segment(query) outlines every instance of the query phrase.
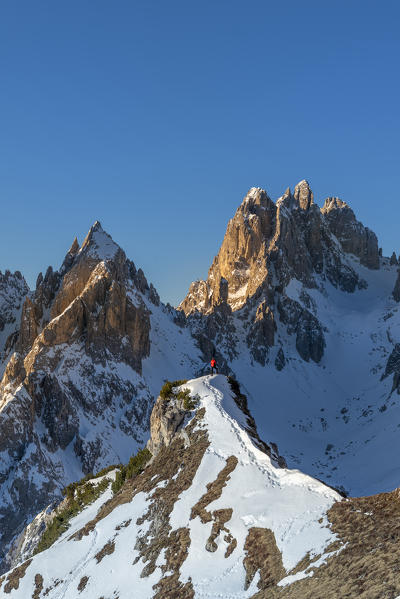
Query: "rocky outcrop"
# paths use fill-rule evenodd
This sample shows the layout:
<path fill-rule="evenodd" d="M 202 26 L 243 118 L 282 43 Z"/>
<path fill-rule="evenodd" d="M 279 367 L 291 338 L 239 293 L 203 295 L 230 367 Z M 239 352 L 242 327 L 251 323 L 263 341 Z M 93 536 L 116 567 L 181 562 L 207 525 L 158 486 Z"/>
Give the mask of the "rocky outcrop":
<path fill-rule="evenodd" d="M 399 269 L 397 278 L 394 289 L 393 290 L 393 296 L 396 302 L 400 302 L 400 269 Z"/>
<path fill-rule="evenodd" d="M 390 259 L 390 264 L 391 266 L 399 264 L 398 263 L 398 262 L 395 252 L 393 252 Z"/>
<path fill-rule="evenodd" d="M 354 213 L 348 205 L 337 197 L 331 197 L 326 199 L 323 207 L 321 211 L 324 215 L 330 229 L 340 242 L 344 251 L 353 254 L 359 258 L 361 263 L 371 269 L 379 269 L 379 255 L 377 238 L 375 234 L 356 219 Z"/>
<path fill-rule="evenodd" d="M 157 455 L 161 449 L 170 445 L 180 429 L 181 429 L 185 419 L 186 412 L 180 404 L 173 398 L 166 400 L 159 396 L 153 408 L 150 419 L 150 437 L 147 446 L 152 455 Z"/>
<path fill-rule="evenodd" d="M 396 343 L 389 357 L 384 373 L 381 378 L 383 379 L 393 374 L 393 379 L 392 392 L 396 390 L 400 395 L 400 343 Z"/>

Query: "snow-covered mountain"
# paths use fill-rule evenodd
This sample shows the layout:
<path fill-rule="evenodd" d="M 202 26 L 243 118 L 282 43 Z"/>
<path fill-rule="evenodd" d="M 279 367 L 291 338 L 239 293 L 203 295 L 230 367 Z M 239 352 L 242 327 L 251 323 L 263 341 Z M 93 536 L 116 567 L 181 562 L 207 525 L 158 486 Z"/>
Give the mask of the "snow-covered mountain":
<path fill-rule="evenodd" d="M 29 293 L 22 276 L 6 274 L 0 282 L 11 290 L 3 301 L 4 329 L 14 327 L 13 352 L 7 364 L 0 389 L 0 558 L 8 548 L 11 539 L 41 510 L 53 500 L 58 500 L 65 485 L 109 464 L 126 462 L 132 454 L 148 440 L 149 418 L 154 399 L 168 373 L 189 376 L 198 366 L 198 352 L 189 331 L 174 323 L 174 312 L 162 305 L 154 288 L 97 222 L 91 229 L 81 247 L 75 240 L 58 272 L 49 267 L 45 276 L 39 275 L 35 291 Z M 21 312 L 19 324 L 14 314 Z"/>
<path fill-rule="evenodd" d="M 81 247 L 75 239 L 58 272 L 49 267 L 45 275 L 39 275 L 35 291 L 29 291 L 21 274 L 6 273 L 0 280 L 0 336 L 4 373 L 0 386 L 0 555 L 3 570 L 23 559 L 24 527 L 40 512 L 61 499 L 61 488 L 86 474 L 112 464 L 124 462 L 148 441 L 151 408 L 164 381 L 191 378 L 204 374 L 211 357 L 216 356 L 220 372 L 235 375 L 245 393 L 259 432 L 257 447 L 265 449 L 271 459 L 304 472 L 352 496 L 391 491 L 399 486 L 400 474 L 396 450 L 400 425 L 400 274 L 397 256 L 382 257 L 375 234 L 357 220 L 350 207 L 337 198 L 328 198 L 320 210 L 306 180 L 274 202 L 263 189 L 251 188 L 228 225 L 226 235 L 205 281 L 194 282 L 178 310 L 164 305 L 152 285 L 96 221 Z"/>
<path fill-rule="evenodd" d="M 289 189 L 275 204 L 263 189 L 253 188 L 248 193 L 228 226 L 221 248 L 210 268 L 207 280 L 194 282 L 180 307 L 188 315 L 188 323 L 208 360 L 214 353 L 223 369 L 232 370 L 245 389 L 262 437 L 275 440 L 288 463 L 355 495 L 391 490 L 399 485 L 400 469 L 395 451 L 400 424 L 400 410 L 398 396 L 400 389 L 400 305 L 394 289 L 400 277 L 396 255 L 390 259 L 380 256 L 376 235 L 359 222 L 348 205 L 336 198 L 328 198 L 320 210 L 306 181 L 301 181 L 292 194 Z"/>
<path fill-rule="evenodd" d="M 173 390 L 170 396 L 159 397 L 153 412 L 151 447 L 155 454 L 143 471 L 127 481 L 113 496 L 110 485 L 99 498 L 70 520 L 68 529 L 46 550 L 30 558 L 1 579 L 0 596 L 13 599 L 82 597 L 88 599 L 111 598 L 170 599 L 209 598 L 231 599 L 288 597 L 302 599 L 314 597 L 395 597 L 400 593 L 398 528 L 399 506 L 398 493 L 382 495 L 377 498 L 344 500 L 337 492 L 300 471 L 283 468 L 254 444 L 256 432 L 239 406 L 244 404 L 236 385 L 231 386 L 222 374 L 192 380 Z M 168 428 L 172 411 L 186 413 L 180 425 Z M 177 393 L 188 388 L 193 405 L 187 406 Z M 104 476 L 91 482 L 98 486 Z M 114 479 L 115 471 L 105 476 Z"/>

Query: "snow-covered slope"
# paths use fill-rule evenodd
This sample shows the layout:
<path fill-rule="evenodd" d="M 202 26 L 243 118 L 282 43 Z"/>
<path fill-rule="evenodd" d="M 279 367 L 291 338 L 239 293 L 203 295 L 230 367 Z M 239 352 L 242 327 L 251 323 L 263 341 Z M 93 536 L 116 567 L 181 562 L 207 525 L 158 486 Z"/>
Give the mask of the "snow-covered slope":
<path fill-rule="evenodd" d="M 282 587 L 310 575 L 303 566 L 296 574 L 290 574 L 303 558 L 318 559 L 318 564 L 341 551 L 342 546 L 329 526 L 326 514 L 333 503 L 342 499 L 335 491 L 300 471 L 281 468 L 255 446 L 246 430 L 246 418 L 237 405 L 227 379 L 221 374 L 188 381 L 184 386 L 199 400 L 196 414 L 188 412 L 185 431 L 176 434 L 168 447 L 163 448 L 143 473 L 130 482 L 112 499 L 110 488 L 93 504 L 72 520 L 69 530 L 48 549 L 20 567 L 18 585 L 12 583 L 16 570 L 4 579 L 0 594 L 11 598 L 42 597 L 41 593 L 50 599 L 79 596 L 96 599 L 101 596 L 125 599 L 135 596 L 144 599 L 154 597 L 218 597 L 222 599 L 252 597 L 262 585 L 266 567 L 257 562 L 260 548 L 267 550 L 274 565 L 269 574 Z"/>
<path fill-rule="evenodd" d="M 368 284 L 368 288 L 357 290 L 351 294 L 340 291 L 326 281 L 320 281 L 319 288 L 307 289 L 293 278 L 285 290 L 288 297 L 301 304 L 311 301 L 313 313 L 323 326 L 326 346 L 320 363 L 306 362 L 298 355 L 292 335 L 288 334 L 286 325 L 277 320 L 276 346 L 271 349 L 268 363 L 263 367 L 254 360 L 243 342 L 238 346 L 238 357 L 229 364 L 246 390 L 251 408 L 262 436 L 276 441 L 289 466 L 297 466 L 309 473 L 347 491 L 350 495 L 361 495 L 393 490 L 400 484 L 400 469 L 394 447 L 398 447 L 400 420 L 399 394 L 393 388 L 393 375 L 384 377 L 388 360 L 395 346 L 400 340 L 400 305 L 393 300 L 391 294 L 398 270 L 384 258 L 380 270 L 370 270 L 360 265 L 356 259 L 349 257 L 353 268 Z M 245 339 L 242 321 L 238 313 L 234 318 L 238 338 Z M 280 371 L 275 367 L 280 348 L 284 351 L 284 366 Z"/>

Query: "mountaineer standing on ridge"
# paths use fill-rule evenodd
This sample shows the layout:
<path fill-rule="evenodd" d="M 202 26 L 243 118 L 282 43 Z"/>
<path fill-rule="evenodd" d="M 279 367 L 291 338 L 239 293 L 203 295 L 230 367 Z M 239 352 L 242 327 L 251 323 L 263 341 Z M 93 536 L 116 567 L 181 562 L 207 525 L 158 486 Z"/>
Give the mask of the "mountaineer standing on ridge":
<path fill-rule="evenodd" d="M 216 361 L 214 358 L 212 358 L 210 363 L 211 367 L 211 374 L 214 374 L 214 370 L 216 374 L 218 374 L 217 370 Z"/>

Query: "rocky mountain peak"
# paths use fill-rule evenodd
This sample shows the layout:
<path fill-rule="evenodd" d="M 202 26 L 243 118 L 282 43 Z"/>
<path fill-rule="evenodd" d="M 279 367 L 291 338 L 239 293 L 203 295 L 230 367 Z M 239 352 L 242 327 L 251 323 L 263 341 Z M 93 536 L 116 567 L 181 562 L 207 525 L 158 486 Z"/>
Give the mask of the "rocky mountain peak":
<path fill-rule="evenodd" d="M 79 253 L 103 260 L 113 259 L 120 248 L 113 240 L 111 236 L 102 228 L 100 221 L 95 221 L 95 222 L 90 229 L 80 249 Z"/>
<path fill-rule="evenodd" d="M 332 233 L 337 236 L 345 252 L 350 252 L 359 257 L 362 263 L 371 268 L 379 267 L 379 260 L 376 236 L 355 219 L 354 213 L 346 204 L 337 198 L 328 198 L 322 211 L 314 202 L 313 193 L 308 182 L 303 180 L 296 185 L 292 194 L 289 187 L 275 204 L 264 189 L 257 187 L 251 188 L 228 225 L 222 245 L 210 268 L 207 280 L 195 282 L 180 307 L 188 315 L 196 310 L 208 314 L 218 305 L 225 302 L 234 310 L 241 309 L 249 298 L 255 296 L 264 287 L 270 287 L 272 272 L 280 279 L 279 286 L 284 288 L 293 276 L 311 288 L 316 286 L 315 276 L 325 272 L 331 282 L 336 286 L 352 291 L 358 286 L 358 276 L 349 266 L 341 267 L 346 257 L 338 255 L 337 244 L 332 238 Z"/>
<path fill-rule="evenodd" d="M 308 210 L 313 203 L 314 203 L 313 194 L 308 182 L 305 180 L 301 180 L 295 187 L 293 196 L 296 201 L 299 205 L 302 210 Z"/>
<path fill-rule="evenodd" d="M 352 215 L 354 216 L 353 212 L 346 202 L 342 201 L 340 198 L 336 197 L 328 197 L 325 201 L 323 206 L 321 210 L 322 213 L 327 214 L 331 212 L 333 210 L 346 210 L 351 211 Z"/>
<path fill-rule="evenodd" d="M 76 255 L 79 251 L 80 248 L 79 243 L 77 237 L 75 237 L 73 242 L 70 248 L 68 253 L 72 255 Z"/>
<path fill-rule="evenodd" d="M 271 201 L 266 191 L 259 187 L 252 187 L 248 192 L 244 198 L 241 206 L 247 207 L 250 205 L 259 205 L 263 206 L 267 205 Z"/>
<path fill-rule="evenodd" d="M 232 358 L 235 354 L 235 311 L 247 329 L 246 341 L 254 360 L 263 365 L 276 350 L 272 349 L 279 338 L 279 323 L 285 328 L 287 333 L 296 337 L 296 349 L 303 360 L 320 362 L 324 353 L 325 343 L 323 327 L 316 316 L 314 308 L 305 290 L 323 288 L 327 282 L 339 289 L 350 293 L 368 286 L 357 271 L 354 257 L 358 257 L 363 265 L 376 270 L 380 265 L 376 235 L 357 221 L 352 210 L 338 198 L 328 198 L 322 211 L 314 201 L 313 193 L 308 182 L 304 179 L 296 185 L 292 194 L 289 187 L 275 204 L 262 188 L 251 188 L 228 225 L 222 245 L 210 268 L 207 279 L 193 283 L 180 307 L 187 316 L 200 312 L 207 317 L 202 331 L 196 318 L 195 331 L 201 348 L 205 348 L 204 359 L 209 359 L 216 349 L 209 340 L 225 338 L 227 351 Z M 291 282 L 304 287 L 303 299 L 290 299 L 286 290 Z M 280 354 L 278 361 L 279 365 L 285 362 Z M 353 254 L 353 259 L 345 254 Z"/>
<path fill-rule="evenodd" d="M 372 269 L 378 269 L 380 264 L 379 255 L 378 241 L 375 233 L 358 221 L 352 209 L 343 201 L 336 197 L 330 197 L 326 199 L 321 211 L 331 231 L 337 238 L 340 242 L 344 252 L 353 254 L 359 258 L 361 263 L 365 266 Z"/>

